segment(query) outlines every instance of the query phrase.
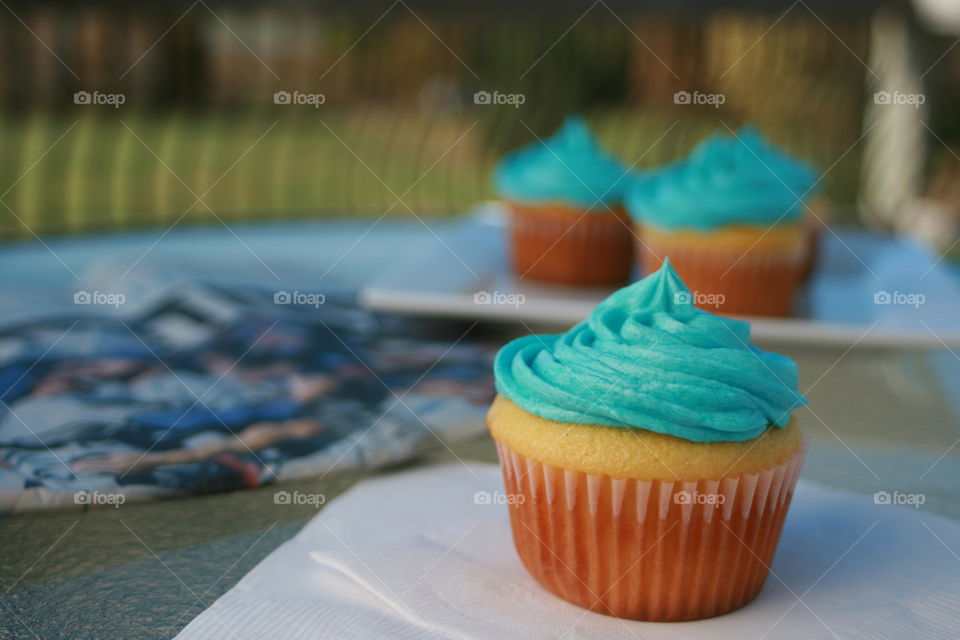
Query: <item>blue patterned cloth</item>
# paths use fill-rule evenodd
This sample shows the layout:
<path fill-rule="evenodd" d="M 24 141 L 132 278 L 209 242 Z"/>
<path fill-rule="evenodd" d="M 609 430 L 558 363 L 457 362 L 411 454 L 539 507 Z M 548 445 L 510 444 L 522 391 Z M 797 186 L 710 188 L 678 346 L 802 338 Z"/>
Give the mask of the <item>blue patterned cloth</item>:
<path fill-rule="evenodd" d="M 381 465 L 410 457 L 432 446 L 479 432 L 492 391 L 491 364 L 494 348 L 464 340 L 448 351 L 449 343 L 405 338 L 390 330 L 390 322 L 358 309 L 349 295 L 331 296 L 321 305 L 276 304 L 272 293 L 198 284 L 179 288 L 135 318 L 87 315 L 41 319 L 0 331 L 0 514 L 49 507 L 73 507 L 237 489 L 332 471 Z"/>

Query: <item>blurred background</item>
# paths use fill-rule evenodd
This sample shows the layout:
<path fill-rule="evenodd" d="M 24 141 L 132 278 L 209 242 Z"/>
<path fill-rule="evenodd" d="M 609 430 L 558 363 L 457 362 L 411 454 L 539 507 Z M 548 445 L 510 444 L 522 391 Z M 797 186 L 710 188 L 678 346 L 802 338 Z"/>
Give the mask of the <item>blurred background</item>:
<path fill-rule="evenodd" d="M 710 132 L 755 123 L 775 142 L 814 162 L 826 175 L 821 185 L 838 224 L 864 224 L 920 237 L 940 251 L 954 251 L 960 208 L 960 132 L 954 117 L 960 98 L 960 48 L 955 47 L 957 18 L 935 2 L 732 2 L 427 3 L 410 0 L 331 2 L 70 2 L 4 2 L 0 17 L 0 235 L 13 238 L 162 226 L 340 216 L 453 216 L 492 196 L 489 171 L 503 151 L 550 133 L 571 110 L 585 114 L 605 145 L 639 170 L 675 160 Z"/>

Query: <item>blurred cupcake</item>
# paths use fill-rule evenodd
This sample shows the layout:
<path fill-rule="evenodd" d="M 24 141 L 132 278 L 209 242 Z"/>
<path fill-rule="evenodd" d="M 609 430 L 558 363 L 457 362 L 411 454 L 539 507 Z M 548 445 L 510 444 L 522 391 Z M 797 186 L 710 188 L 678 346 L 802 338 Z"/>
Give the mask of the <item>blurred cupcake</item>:
<path fill-rule="evenodd" d="M 581 285 L 623 284 L 628 281 L 633 267 L 633 249 L 631 223 L 622 206 L 622 198 L 627 185 L 627 169 L 616 159 L 602 150 L 582 118 L 570 116 L 552 137 L 506 154 L 494 171 L 494 183 L 498 194 L 508 205 L 512 215 L 510 229 L 514 269 L 519 277 L 560 284 Z"/>
<path fill-rule="evenodd" d="M 693 293 L 697 305 L 730 314 L 781 316 L 790 315 L 798 283 L 811 255 L 811 235 L 803 220 L 807 207 L 806 200 L 817 181 L 815 172 L 806 164 L 773 147 L 755 129 L 746 128 L 735 136 L 714 135 L 698 145 L 687 159 L 634 181 L 626 197 L 629 213 L 640 228 L 638 252 L 643 273 L 655 271 L 667 254 Z"/>
<path fill-rule="evenodd" d="M 792 360 L 750 346 L 748 323 L 714 316 L 692 306 L 690 293 L 667 262 L 658 272 L 613 294 L 596 308 L 588 320 L 562 335 L 527 336 L 510 342 L 496 355 L 495 372 L 498 393 L 486 420 L 498 447 L 507 493 L 515 546 L 526 568 L 539 583 L 560 597 L 593 611 L 624 618 L 655 621 L 695 620 L 727 613 L 750 602 L 763 586 L 807 447 L 790 412 L 807 401 L 797 390 L 797 370 Z"/>

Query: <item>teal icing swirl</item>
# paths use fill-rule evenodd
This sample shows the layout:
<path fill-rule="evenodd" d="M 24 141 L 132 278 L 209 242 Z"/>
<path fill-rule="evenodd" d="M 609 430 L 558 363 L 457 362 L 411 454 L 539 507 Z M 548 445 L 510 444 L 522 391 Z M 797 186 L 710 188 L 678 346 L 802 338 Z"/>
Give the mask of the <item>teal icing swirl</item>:
<path fill-rule="evenodd" d="M 694 307 L 691 294 L 667 260 L 657 272 L 614 293 L 595 308 L 588 320 L 559 335 L 531 335 L 511 341 L 498 352 L 494 367 L 497 391 L 530 413 L 552 420 L 584 424 L 643 429 L 698 442 L 746 441 L 758 436 L 770 425 L 786 427 L 792 410 L 808 402 L 797 390 L 798 376 L 796 364 L 785 356 L 760 350 L 749 344 L 750 324 L 716 316 Z"/>
<path fill-rule="evenodd" d="M 606 207 L 620 203 L 628 183 L 627 169 L 616 158 L 602 150 L 583 118 L 572 116 L 567 118 L 558 131 L 549 139 L 536 142 L 507 154 L 496 167 L 493 176 L 494 185 L 500 197 L 522 203 L 562 202 L 586 208 L 599 213 L 606 212 Z"/>
<path fill-rule="evenodd" d="M 690 228 L 708 230 L 731 224 L 762 225 L 795 221 L 804 208 L 804 202 L 817 182 L 816 174 L 810 166 L 775 148 L 754 128 L 745 128 L 734 136 L 714 135 L 701 142 L 685 160 L 632 180 L 625 196 L 627 209 L 635 220 L 666 229 Z"/>

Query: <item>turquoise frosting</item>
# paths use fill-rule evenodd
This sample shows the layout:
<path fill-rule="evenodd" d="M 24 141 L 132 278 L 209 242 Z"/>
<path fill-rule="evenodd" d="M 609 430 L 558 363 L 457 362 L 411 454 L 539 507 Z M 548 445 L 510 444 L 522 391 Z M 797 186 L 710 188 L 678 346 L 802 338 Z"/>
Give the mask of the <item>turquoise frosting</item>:
<path fill-rule="evenodd" d="M 513 340 L 498 352 L 494 366 L 497 391 L 531 413 L 555 421 L 649 430 L 698 442 L 746 441 L 758 436 L 770 425 L 786 427 L 792 410 L 808 401 L 797 389 L 798 377 L 796 364 L 785 356 L 760 350 L 749 343 L 750 323 L 715 316 L 694 307 L 690 293 L 667 260 L 659 270 L 640 281 L 618 291 L 599 304 L 586 321 L 559 335 L 532 335 Z"/>
<path fill-rule="evenodd" d="M 499 196 L 509 200 L 527 203 L 562 202 L 586 208 L 601 213 L 609 206 L 620 203 L 628 184 L 627 169 L 615 158 L 602 150 L 583 118 L 573 116 L 567 118 L 559 130 L 550 138 L 508 153 L 495 168 L 493 181 Z"/>
<path fill-rule="evenodd" d="M 775 148 L 754 128 L 744 128 L 736 136 L 714 135 L 701 142 L 687 159 L 633 180 L 625 197 L 627 208 L 635 220 L 666 229 L 690 228 L 708 230 L 731 224 L 739 224 L 768 226 L 774 223 L 795 221 L 804 208 L 803 203 L 816 183 L 816 174 L 810 166 Z"/>

